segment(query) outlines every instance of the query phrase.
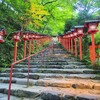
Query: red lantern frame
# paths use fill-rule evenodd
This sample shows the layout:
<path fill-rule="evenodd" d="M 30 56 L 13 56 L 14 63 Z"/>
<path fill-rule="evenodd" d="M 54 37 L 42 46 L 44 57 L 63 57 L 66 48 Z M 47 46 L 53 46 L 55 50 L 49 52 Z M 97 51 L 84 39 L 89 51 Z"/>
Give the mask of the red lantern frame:
<path fill-rule="evenodd" d="M 0 43 L 3 43 L 4 41 L 4 37 L 6 34 L 6 32 L 3 28 L 0 32 Z"/>
<path fill-rule="evenodd" d="M 99 23 L 100 23 L 100 20 L 88 20 L 90 21 L 85 21 L 85 22 L 84 26 L 88 28 L 88 34 L 91 34 L 91 38 L 92 46 L 92 52 L 93 50 L 92 54 L 93 52 L 92 57 L 93 61 L 92 59 L 92 64 L 95 65 L 96 63 L 96 55 L 95 46 L 95 42 L 94 33 L 95 35 L 97 31 L 98 32 L 97 28 Z"/>
<path fill-rule="evenodd" d="M 84 34 L 84 26 L 80 25 L 82 26 L 76 26 L 74 27 L 74 31 L 77 32 L 77 37 L 83 36 Z"/>
<path fill-rule="evenodd" d="M 21 40 L 20 37 L 22 33 L 20 30 L 19 32 L 15 32 L 14 31 L 12 40 L 18 42 L 22 41 Z"/>
<path fill-rule="evenodd" d="M 97 29 L 99 22 L 100 24 L 100 20 L 87 20 L 89 21 L 85 21 L 84 26 L 85 27 L 89 28 L 88 29 L 88 34 L 94 34 L 99 31 Z M 93 29 L 92 30 L 92 28 L 93 28 Z"/>

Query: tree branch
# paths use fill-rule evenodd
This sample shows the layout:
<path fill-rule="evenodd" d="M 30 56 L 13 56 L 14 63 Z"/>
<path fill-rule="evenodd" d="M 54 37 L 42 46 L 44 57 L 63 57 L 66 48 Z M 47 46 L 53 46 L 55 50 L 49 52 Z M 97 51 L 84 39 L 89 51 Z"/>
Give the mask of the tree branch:
<path fill-rule="evenodd" d="M 51 3 L 58 1 L 56 0 L 48 2 L 47 2 L 44 4 L 42 5 L 44 6 Z"/>

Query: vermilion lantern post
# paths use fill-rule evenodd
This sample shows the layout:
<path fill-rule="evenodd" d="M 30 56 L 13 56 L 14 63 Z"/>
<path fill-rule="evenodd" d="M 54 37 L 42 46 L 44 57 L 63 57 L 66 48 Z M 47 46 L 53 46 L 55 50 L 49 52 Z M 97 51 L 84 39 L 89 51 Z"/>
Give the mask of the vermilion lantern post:
<path fill-rule="evenodd" d="M 68 51 L 71 52 L 71 35 L 70 37 L 71 31 L 69 31 L 67 32 L 68 36 Z"/>
<path fill-rule="evenodd" d="M 69 40 L 68 42 L 68 36 L 67 31 L 65 35 L 66 47 L 65 45 L 67 52 L 68 50 L 68 44 Z"/>
<path fill-rule="evenodd" d="M 64 48 L 64 46 L 63 43 L 64 45 L 63 38 L 63 34 L 61 37 L 61 43 Z"/>
<path fill-rule="evenodd" d="M 94 66 L 96 62 L 96 57 L 95 44 L 94 34 L 98 32 L 97 28 L 99 23 L 100 23 L 100 20 L 88 20 L 90 21 L 85 21 L 85 22 L 84 26 L 88 28 L 88 34 L 91 34 L 92 48 L 92 62 Z"/>
<path fill-rule="evenodd" d="M 74 33 L 74 29 L 71 29 L 71 35 L 70 33 L 71 41 L 71 52 L 73 55 L 74 51 L 74 47 L 73 42 L 74 36 L 73 31 Z"/>
<path fill-rule="evenodd" d="M 42 42 L 42 35 L 39 35 L 39 41 L 38 39 L 39 43 L 39 47 L 43 45 L 41 44 Z M 47 39 L 48 41 L 48 38 Z"/>
<path fill-rule="evenodd" d="M 20 40 L 21 42 L 20 38 L 21 32 L 14 32 L 13 36 L 14 46 L 14 62 L 16 62 L 17 54 L 17 45 Z"/>
<path fill-rule="evenodd" d="M 63 47 L 63 34 L 61 37 L 61 43 Z"/>
<path fill-rule="evenodd" d="M 4 42 L 4 37 L 6 34 L 5 30 L 3 28 L 0 32 L 0 43 Z"/>
<path fill-rule="evenodd" d="M 61 37 L 62 46 L 64 47 L 64 45 L 63 34 Z"/>
<path fill-rule="evenodd" d="M 66 48 L 66 35 L 64 33 L 63 37 L 64 45 L 65 50 Z"/>
<path fill-rule="evenodd" d="M 66 36 L 64 34 L 63 39 L 64 43 L 64 47 L 66 50 Z"/>
<path fill-rule="evenodd" d="M 31 44 L 33 37 L 31 32 L 29 32 L 29 56 L 31 53 Z"/>
<path fill-rule="evenodd" d="M 45 36 L 41 36 L 41 41 L 42 39 L 41 44 L 43 47 L 44 41 Z M 52 41 L 50 38 L 48 39 L 51 41 Z"/>
<path fill-rule="evenodd" d="M 43 35 L 39 34 L 39 40 L 38 38 L 39 43 L 39 47 L 42 46 L 42 36 Z M 47 37 L 47 39 L 48 39 L 48 38 Z"/>
<path fill-rule="evenodd" d="M 57 40 L 60 44 L 60 36 L 57 36 Z"/>
<path fill-rule="evenodd" d="M 12 75 L 14 64 L 16 63 L 17 53 L 17 44 L 20 40 L 21 42 L 20 37 L 20 36 L 22 32 L 20 31 L 16 32 L 15 33 L 14 31 L 12 40 L 14 41 L 14 63 L 11 65 L 10 74 L 9 86 L 8 91 L 8 100 L 10 100 L 11 87 L 12 81 Z"/>
<path fill-rule="evenodd" d="M 80 60 L 82 60 L 82 38 L 84 34 L 83 32 L 84 30 L 84 26 L 75 26 L 75 30 L 77 33 L 77 37 L 79 37 L 79 41 L 80 51 Z"/>
<path fill-rule="evenodd" d="M 75 28 L 73 33 L 74 37 L 74 41 L 75 47 L 74 53 L 77 58 L 78 53 L 77 52 L 77 31 L 76 33 Z"/>
<path fill-rule="evenodd" d="M 35 33 L 32 33 L 32 52 L 34 52 L 34 43 L 35 37 Z"/>
<path fill-rule="evenodd" d="M 24 32 L 23 34 L 24 46 L 24 59 L 26 56 L 26 43 L 29 39 L 29 33 L 28 32 Z"/>
<path fill-rule="evenodd" d="M 66 50 L 66 37 L 67 36 L 63 35 L 63 46 Z"/>
<path fill-rule="evenodd" d="M 39 48 L 38 43 L 38 39 L 39 37 L 37 33 L 35 37 L 36 43 L 36 50 Z"/>

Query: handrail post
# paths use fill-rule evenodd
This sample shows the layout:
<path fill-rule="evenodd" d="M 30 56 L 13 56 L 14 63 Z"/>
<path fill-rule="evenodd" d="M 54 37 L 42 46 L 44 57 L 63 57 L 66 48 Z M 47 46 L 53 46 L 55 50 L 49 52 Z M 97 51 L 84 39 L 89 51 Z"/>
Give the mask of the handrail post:
<path fill-rule="evenodd" d="M 12 77 L 13 69 L 14 65 L 12 63 L 10 70 L 10 77 L 8 90 L 8 100 L 10 100 L 11 87 L 12 81 Z"/>
<path fill-rule="evenodd" d="M 30 57 L 27 58 L 28 62 L 28 71 L 27 82 L 27 88 L 29 85 L 29 78 L 30 74 L 29 76 L 30 70 Z"/>

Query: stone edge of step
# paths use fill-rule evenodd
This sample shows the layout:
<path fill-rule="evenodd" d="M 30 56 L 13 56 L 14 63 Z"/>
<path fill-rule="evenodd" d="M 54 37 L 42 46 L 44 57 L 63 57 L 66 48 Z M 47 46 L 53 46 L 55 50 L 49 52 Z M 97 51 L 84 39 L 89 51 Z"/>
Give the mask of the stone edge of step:
<path fill-rule="evenodd" d="M 40 97 L 44 100 L 84 100 L 82 99 L 87 100 L 99 100 L 100 98 L 100 96 L 94 95 L 81 95 L 83 94 L 79 95 L 74 95 L 70 93 L 66 93 L 64 94 L 54 91 L 44 91 L 40 92 L 42 91 L 38 92 L 34 92 L 22 90 L 18 89 L 19 90 L 15 89 L 12 89 L 11 91 L 11 95 L 19 97 L 23 97 L 34 98 Z M 1 93 L 7 94 L 8 93 L 8 89 L 0 89 L 0 93 L 3 92 Z"/>

